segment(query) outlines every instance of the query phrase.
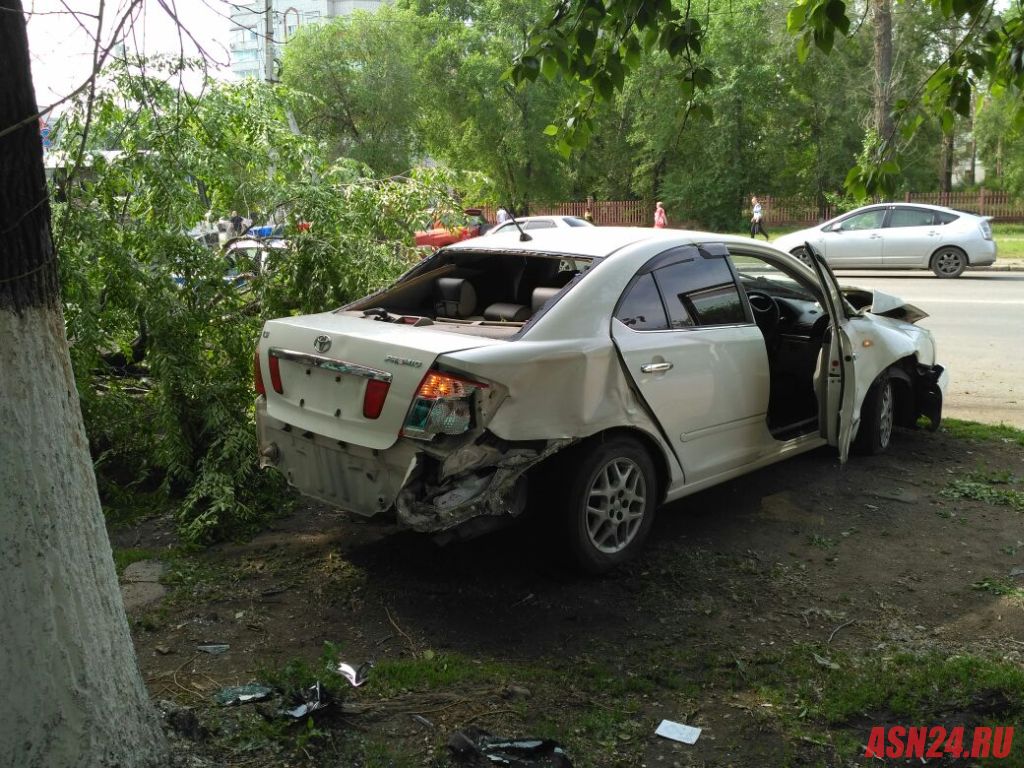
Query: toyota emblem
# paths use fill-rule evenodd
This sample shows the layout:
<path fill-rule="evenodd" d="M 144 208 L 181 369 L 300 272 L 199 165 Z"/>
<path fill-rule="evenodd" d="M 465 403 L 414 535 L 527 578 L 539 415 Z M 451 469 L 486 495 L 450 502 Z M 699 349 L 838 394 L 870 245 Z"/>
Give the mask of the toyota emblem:
<path fill-rule="evenodd" d="M 313 345 L 316 350 L 321 353 L 326 353 L 331 348 L 332 340 L 330 336 L 326 335 L 320 335 L 313 340 Z"/>

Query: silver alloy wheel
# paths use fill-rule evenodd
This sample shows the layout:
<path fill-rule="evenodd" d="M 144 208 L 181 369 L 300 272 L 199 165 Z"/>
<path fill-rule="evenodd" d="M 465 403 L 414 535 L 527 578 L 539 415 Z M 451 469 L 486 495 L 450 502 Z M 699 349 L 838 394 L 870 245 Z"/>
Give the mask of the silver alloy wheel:
<path fill-rule="evenodd" d="M 882 389 L 880 393 L 878 442 L 880 448 L 887 448 L 891 439 L 895 415 L 895 400 L 893 394 L 893 390 L 891 381 L 885 379 Z"/>
<path fill-rule="evenodd" d="M 963 254 L 958 251 L 952 250 L 943 250 L 935 257 L 934 266 L 935 271 L 948 275 L 955 275 L 962 271 L 965 265 L 965 260 Z"/>
<path fill-rule="evenodd" d="M 791 254 L 797 257 L 802 262 L 808 266 L 813 268 L 813 262 L 810 256 L 807 252 L 805 248 L 798 248 L 791 252 Z"/>
<path fill-rule="evenodd" d="M 633 541 L 642 524 L 647 504 L 647 490 L 644 475 L 639 465 L 630 458 L 618 457 L 607 462 L 595 475 L 586 498 L 586 525 L 588 538 L 593 546 L 602 553 L 612 554 L 622 551 Z"/>

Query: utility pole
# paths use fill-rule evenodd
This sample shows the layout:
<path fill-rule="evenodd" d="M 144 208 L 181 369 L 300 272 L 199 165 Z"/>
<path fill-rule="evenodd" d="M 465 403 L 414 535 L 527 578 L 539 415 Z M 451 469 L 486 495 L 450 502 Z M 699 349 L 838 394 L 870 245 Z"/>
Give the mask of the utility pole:
<path fill-rule="evenodd" d="M 264 25 L 264 47 L 265 51 L 264 72 L 264 78 L 266 82 L 275 82 L 274 51 L 274 40 L 273 36 L 274 32 L 273 17 L 273 0 L 265 0 Z"/>

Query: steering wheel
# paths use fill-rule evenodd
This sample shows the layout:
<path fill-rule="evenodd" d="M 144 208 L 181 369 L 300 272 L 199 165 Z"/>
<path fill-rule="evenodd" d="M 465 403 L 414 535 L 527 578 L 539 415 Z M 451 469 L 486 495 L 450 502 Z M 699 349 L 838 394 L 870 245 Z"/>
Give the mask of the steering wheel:
<path fill-rule="evenodd" d="M 759 291 L 748 291 L 747 296 L 754 313 L 755 322 L 765 335 L 773 333 L 779 325 L 781 316 L 778 304 L 769 294 Z"/>

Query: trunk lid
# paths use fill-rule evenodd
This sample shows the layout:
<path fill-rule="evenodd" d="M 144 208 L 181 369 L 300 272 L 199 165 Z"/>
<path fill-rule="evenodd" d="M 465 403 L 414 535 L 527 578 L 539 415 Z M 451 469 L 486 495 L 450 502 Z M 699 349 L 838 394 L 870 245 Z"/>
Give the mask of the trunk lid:
<path fill-rule="evenodd" d="M 302 432 L 313 432 L 342 442 L 383 450 L 396 443 L 411 402 L 424 376 L 441 354 L 507 342 L 497 339 L 445 332 L 433 326 L 415 327 L 400 323 L 378 321 L 347 313 L 326 313 L 267 321 L 258 349 L 266 390 L 268 414 Z M 388 389 L 379 418 L 364 416 L 364 400 L 369 383 L 388 381 Z M 275 392 L 269 357 L 277 357 L 282 393 Z"/>

